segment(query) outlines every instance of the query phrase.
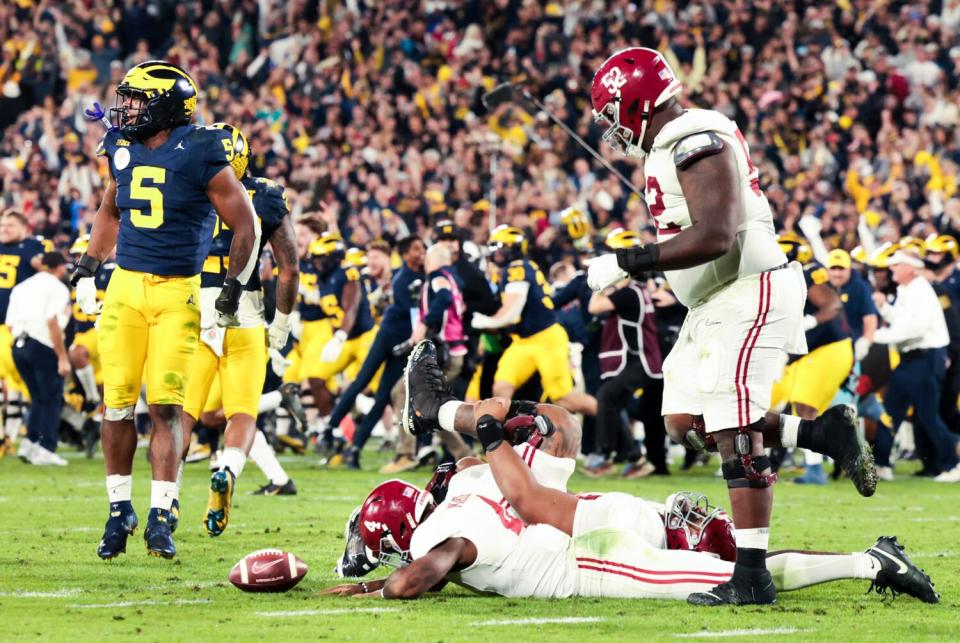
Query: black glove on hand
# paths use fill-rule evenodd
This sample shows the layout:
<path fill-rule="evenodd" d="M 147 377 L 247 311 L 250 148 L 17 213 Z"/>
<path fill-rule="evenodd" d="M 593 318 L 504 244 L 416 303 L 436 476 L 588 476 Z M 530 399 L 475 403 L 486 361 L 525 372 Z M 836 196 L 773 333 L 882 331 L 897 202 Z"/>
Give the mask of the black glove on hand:
<path fill-rule="evenodd" d="M 74 271 L 70 277 L 70 285 L 75 288 L 80 279 L 85 278 L 94 277 L 99 269 L 101 262 L 86 254 L 83 254 L 78 261 Z"/>
<path fill-rule="evenodd" d="M 491 415 L 487 414 L 477 420 L 477 436 L 483 447 L 485 452 L 493 451 L 500 446 L 506 437 L 503 424 Z"/>
<path fill-rule="evenodd" d="M 655 269 L 660 253 L 659 246 L 654 243 L 646 246 L 616 249 L 616 254 L 618 266 L 632 277 L 636 277 L 643 273 L 651 271 Z"/>
<path fill-rule="evenodd" d="M 225 280 L 220 294 L 216 300 L 215 304 L 215 308 L 220 314 L 221 319 L 231 320 L 235 322 L 242 290 L 242 285 L 237 279 L 228 277 Z M 235 325 L 222 323 L 219 325 Z"/>

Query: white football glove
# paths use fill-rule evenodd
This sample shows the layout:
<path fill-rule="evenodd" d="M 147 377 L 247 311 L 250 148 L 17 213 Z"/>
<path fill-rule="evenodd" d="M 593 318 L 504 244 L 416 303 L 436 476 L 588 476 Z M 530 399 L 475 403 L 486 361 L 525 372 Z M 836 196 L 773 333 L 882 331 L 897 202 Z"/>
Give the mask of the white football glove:
<path fill-rule="evenodd" d="M 270 357 L 271 367 L 278 377 L 282 377 L 289 366 L 292 365 L 292 361 L 283 356 L 279 351 L 272 348 L 270 348 L 268 352 Z"/>
<path fill-rule="evenodd" d="M 493 317 L 479 313 L 474 313 L 471 322 L 472 328 L 479 330 L 488 329 L 492 327 Z"/>
<path fill-rule="evenodd" d="M 97 289 L 94 277 L 85 277 L 78 280 L 76 287 L 76 299 L 83 313 L 89 315 L 94 315 L 99 313 L 101 308 L 101 304 L 98 300 L 97 295 Z"/>
<path fill-rule="evenodd" d="M 332 337 L 323 347 L 321 355 L 321 362 L 333 362 L 338 359 L 342 351 L 344 345 L 347 339 L 347 333 L 342 330 L 337 330 Z"/>
<path fill-rule="evenodd" d="M 281 312 L 278 310 L 275 314 L 274 319 L 268 329 L 269 347 L 277 351 L 283 350 L 288 340 L 291 330 L 289 315 Z"/>
<path fill-rule="evenodd" d="M 617 258 L 615 254 L 607 254 L 589 260 L 587 280 L 588 285 L 594 292 L 599 293 L 612 286 L 618 282 L 629 277 L 629 274 L 622 269 L 617 262 Z"/>
<path fill-rule="evenodd" d="M 869 352 L 872 342 L 865 337 L 859 337 L 854 344 L 854 350 L 855 360 L 859 362 L 866 358 Z"/>

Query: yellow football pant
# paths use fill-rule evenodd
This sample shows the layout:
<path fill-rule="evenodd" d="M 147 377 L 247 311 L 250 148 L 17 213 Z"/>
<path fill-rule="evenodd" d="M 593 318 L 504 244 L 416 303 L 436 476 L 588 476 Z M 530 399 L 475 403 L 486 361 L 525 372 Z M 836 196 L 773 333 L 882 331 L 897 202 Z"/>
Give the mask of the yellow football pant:
<path fill-rule="evenodd" d="M 817 409 L 818 415 L 826 410 L 850 374 L 854 362 L 853 345 L 850 338 L 821 346 L 787 366 L 781 379 L 773 385 L 771 408 L 777 408 L 788 402 L 802 404 Z"/>
<path fill-rule="evenodd" d="M 107 407 L 116 409 L 133 406 L 138 398 L 142 382 L 146 381 L 147 403 L 183 405 L 187 379 L 199 339 L 200 316 L 199 303 L 200 277 L 168 277 L 127 270 L 118 267 L 113 274 L 106 292 L 98 334 L 104 383 L 104 401 Z"/>
<path fill-rule="evenodd" d="M 222 357 L 218 357 L 210 347 L 202 342 L 194 355 L 183 410 L 197 420 L 202 411 L 214 411 L 222 407 L 228 419 L 235 414 L 242 413 L 256 418 L 266 373 L 267 361 L 266 337 L 265 328 L 229 328 L 225 334 Z"/>
<path fill-rule="evenodd" d="M 574 380 L 569 363 L 568 352 L 569 338 L 562 326 L 556 323 L 542 331 L 526 338 L 515 336 L 500 358 L 493 382 L 507 382 L 517 390 L 532 377 L 534 373 L 539 373 L 544 394 L 551 401 L 559 400 L 574 390 Z"/>

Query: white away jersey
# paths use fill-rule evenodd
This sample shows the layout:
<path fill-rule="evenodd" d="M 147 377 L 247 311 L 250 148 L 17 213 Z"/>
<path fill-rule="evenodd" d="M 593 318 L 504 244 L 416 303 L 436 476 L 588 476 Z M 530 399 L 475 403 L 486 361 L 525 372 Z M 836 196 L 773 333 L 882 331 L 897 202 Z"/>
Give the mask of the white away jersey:
<path fill-rule="evenodd" d="M 447 539 L 461 537 L 473 543 L 477 551 L 476 561 L 469 567 L 449 577 L 455 582 L 482 592 L 489 592 L 508 597 L 562 598 L 571 596 L 576 588 L 577 567 L 571 548 L 572 538 L 548 525 L 526 526 L 494 499 L 474 494 L 450 496 L 417 528 L 412 537 L 410 551 L 412 559 L 418 559 Z"/>
<path fill-rule="evenodd" d="M 549 488 L 566 491 L 568 481 L 576 466 L 575 460 L 571 458 L 561 458 L 553 456 L 524 443 L 513 447 L 522 460 L 530 469 L 538 483 Z M 498 488 L 489 464 L 475 465 L 455 474 L 450 480 L 447 497 L 469 494 L 477 494 L 494 500 L 505 508 L 513 518 L 517 516 Z"/>
<path fill-rule="evenodd" d="M 713 293 L 742 276 L 754 275 L 785 263 L 786 258 L 776 241 L 771 209 L 759 186 L 758 171 L 750 159 L 746 141 L 734 123 L 717 111 L 692 109 L 665 125 L 655 139 L 644 166 L 646 178 L 645 200 L 657 227 L 658 241 L 664 241 L 692 224 L 685 197 L 681 189 L 674 156 L 678 146 L 686 139 L 686 145 L 697 144 L 692 138 L 710 131 L 734 151 L 739 169 L 742 207 L 739 216 L 736 243 L 726 255 L 704 264 L 690 268 L 666 272 L 666 277 L 679 301 L 687 307 L 693 307 L 710 298 Z"/>

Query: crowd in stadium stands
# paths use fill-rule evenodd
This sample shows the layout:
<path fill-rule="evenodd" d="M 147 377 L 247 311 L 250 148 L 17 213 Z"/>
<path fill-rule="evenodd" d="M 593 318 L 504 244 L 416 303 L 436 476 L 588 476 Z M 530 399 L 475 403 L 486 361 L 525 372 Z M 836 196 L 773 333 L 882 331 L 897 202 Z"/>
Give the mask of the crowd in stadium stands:
<path fill-rule="evenodd" d="M 944 309 L 960 305 L 960 280 L 952 273 L 960 234 L 960 106 L 960 0 L 921 2 L 725 0 L 431 1 L 117 0 L 110 2 L 19 0 L 0 5 L 0 129 L 0 205 L 25 213 L 32 230 L 65 251 L 89 227 L 100 200 L 107 171 L 92 155 L 105 127 L 83 116 L 94 102 L 113 107 L 115 86 L 130 66 L 156 57 L 188 69 L 202 90 L 196 123 L 230 122 L 251 141 L 250 172 L 282 183 L 306 244 L 322 231 L 339 231 L 348 246 L 396 253 L 396 242 L 411 235 L 432 241 L 437 222 L 450 219 L 463 237 L 463 253 L 477 260 L 496 224 L 515 226 L 525 234 L 529 255 L 558 286 L 575 279 L 561 263 L 579 271 L 588 252 L 563 212 L 582 212 L 597 251 L 608 233 L 622 227 L 652 242 L 656 233 L 643 198 L 598 164 L 543 114 L 518 101 L 487 111 L 480 98 L 500 82 L 517 81 L 636 184 L 644 186 L 642 162 L 622 159 L 602 144 L 591 114 L 589 88 L 593 72 L 608 55 L 630 45 L 661 50 L 683 83 L 685 105 L 717 110 L 734 120 L 743 134 L 780 230 L 797 236 L 830 271 L 850 268 L 885 272 L 896 249 L 924 259 L 930 237 Z M 957 460 L 941 452 L 953 447 L 960 424 L 956 411 L 957 373 L 953 368 L 940 380 L 950 440 L 917 441 L 928 475 L 947 471 Z M 597 318 L 568 310 L 589 305 L 574 295 L 556 306 L 569 335 L 587 346 L 583 366 L 587 392 L 597 395 L 599 375 L 589 375 L 599 339 Z M 660 279 L 650 279 L 649 286 L 666 348 L 684 314 Z M 637 466 L 638 456 L 612 442 L 587 463 L 591 471 L 608 472 L 611 452 Z M 897 285 L 871 275 L 873 290 L 894 298 Z M 629 472 L 667 472 L 661 455 Z M 947 315 L 954 364 L 960 361 L 959 339 Z M 891 418 L 881 410 L 866 414 L 882 428 Z M 854 258 L 830 254 L 842 248 Z"/>

